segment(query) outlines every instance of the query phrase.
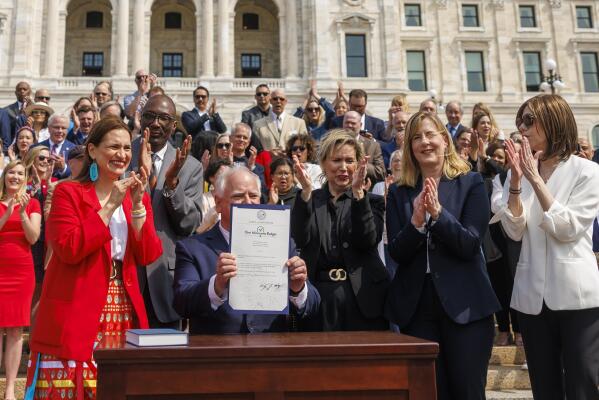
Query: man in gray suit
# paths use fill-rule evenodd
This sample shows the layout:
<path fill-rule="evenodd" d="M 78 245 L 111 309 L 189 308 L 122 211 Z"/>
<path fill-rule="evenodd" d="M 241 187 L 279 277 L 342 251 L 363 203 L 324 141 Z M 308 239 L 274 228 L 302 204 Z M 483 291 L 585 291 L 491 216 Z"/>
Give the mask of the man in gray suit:
<path fill-rule="evenodd" d="M 179 240 L 191 235 L 199 225 L 201 221 L 200 201 L 202 196 L 203 180 L 203 166 L 193 157 L 188 157 L 191 145 L 191 136 L 186 138 L 181 149 L 175 149 L 168 140 L 176 129 L 176 108 L 171 98 L 165 95 L 157 95 L 150 98 L 143 109 L 141 117 L 141 127 L 144 139 L 138 138 L 133 143 L 133 154 L 140 154 L 138 159 L 133 158 L 131 168 L 145 167 L 149 177 L 148 189 L 151 196 L 156 230 L 162 242 L 163 254 L 158 260 L 144 268 L 138 268 L 140 287 L 143 294 L 150 327 L 156 328 L 163 327 L 179 328 L 181 318 L 173 308 L 173 278 L 175 266 L 175 243 Z"/>

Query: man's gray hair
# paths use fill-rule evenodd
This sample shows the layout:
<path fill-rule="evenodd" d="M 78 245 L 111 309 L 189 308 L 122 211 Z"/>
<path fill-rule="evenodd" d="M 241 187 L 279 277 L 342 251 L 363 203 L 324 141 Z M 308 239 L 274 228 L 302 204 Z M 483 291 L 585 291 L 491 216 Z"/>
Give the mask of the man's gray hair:
<path fill-rule="evenodd" d="M 246 174 L 250 176 L 254 179 L 257 186 L 258 190 L 260 190 L 261 185 L 259 177 L 248 169 L 246 166 L 240 165 L 234 165 L 230 168 L 228 168 L 220 174 L 218 176 L 215 183 L 214 194 L 219 197 L 223 197 L 225 190 L 229 185 L 230 178 L 233 174 L 242 173 Z"/>
<path fill-rule="evenodd" d="M 69 116 L 68 118 L 66 115 L 58 113 L 55 113 L 51 115 L 48 121 L 48 125 L 52 125 L 54 121 L 58 119 L 62 119 L 67 121 L 68 124 L 69 120 Z"/>
<path fill-rule="evenodd" d="M 248 134 L 248 138 L 251 138 L 252 134 L 252 130 L 250 126 L 247 124 L 242 122 L 238 122 L 233 125 L 232 133 L 235 133 L 238 129 L 242 129 L 246 131 Z"/>
<path fill-rule="evenodd" d="M 453 100 L 447 103 L 446 109 L 449 108 L 450 105 L 454 105 L 457 106 L 461 114 L 463 114 L 463 110 L 462 105 L 459 101 Z"/>

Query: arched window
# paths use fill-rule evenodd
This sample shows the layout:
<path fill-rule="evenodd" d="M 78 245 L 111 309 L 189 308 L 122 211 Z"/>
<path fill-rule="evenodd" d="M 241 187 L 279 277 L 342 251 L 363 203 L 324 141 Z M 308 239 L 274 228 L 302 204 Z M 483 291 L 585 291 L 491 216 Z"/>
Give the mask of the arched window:
<path fill-rule="evenodd" d="M 165 13 L 165 29 L 181 29 L 182 27 L 182 18 L 181 13 L 177 12 L 169 12 Z"/>
<path fill-rule="evenodd" d="M 102 28 L 103 26 L 103 13 L 100 11 L 89 11 L 86 15 L 86 28 Z"/>
<path fill-rule="evenodd" d="M 591 134 L 593 146 L 595 150 L 599 149 L 599 124 L 594 126 L 592 132 L 592 136 Z"/>

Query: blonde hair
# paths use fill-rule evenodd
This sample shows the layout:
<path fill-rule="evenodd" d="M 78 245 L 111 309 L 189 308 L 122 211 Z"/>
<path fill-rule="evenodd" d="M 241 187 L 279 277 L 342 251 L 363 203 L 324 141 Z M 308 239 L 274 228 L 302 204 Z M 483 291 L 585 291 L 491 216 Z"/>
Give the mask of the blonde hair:
<path fill-rule="evenodd" d="M 320 144 L 318 155 L 319 164 L 324 173 L 324 164 L 327 159 L 332 156 L 333 152 L 337 149 L 345 145 L 350 145 L 355 149 L 356 157 L 356 161 L 359 162 L 364 158 L 364 151 L 362 146 L 357 140 L 354 132 L 348 129 L 339 128 L 331 130 L 325 135 Z"/>
<path fill-rule="evenodd" d="M 425 112 L 417 112 L 408 120 L 405 131 L 404 147 L 401 168 L 401 175 L 399 180 L 399 184 L 411 187 L 415 187 L 421 174 L 420 168 L 413 152 L 411 144 L 414 137 L 420 128 L 424 120 L 428 119 L 434 124 L 436 129 L 444 136 L 447 146 L 443 163 L 443 176 L 449 179 L 453 179 L 470 171 L 470 165 L 460 158 L 455 149 L 454 143 L 445 126 L 438 116 L 434 114 Z"/>
<path fill-rule="evenodd" d="M 23 159 L 23 165 L 25 166 L 28 176 L 32 176 L 32 168 L 34 168 L 34 164 L 41 151 L 46 151 L 50 152 L 50 149 L 46 146 L 37 146 L 29 149 L 29 150 Z"/>
<path fill-rule="evenodd" d="M 325 116 L 326 112 L 325 111 L 320 105 L 317 99 L 315 98 L 311 98 L 307 103 L 303 115 L 303 119 L 305 122 L 307 127 L 309 123 L 310 123 L 308 115 L 307 109 L 311 103 L 316 103 L 316 105 L 319 109 L 319 115 L 318 120 L 316 126 L 319 127 L 325 122 Z"/>
<path fill-rule="evenodd" d="M 407 99 L 407 94 L 403 93 L 400 93 L 392 98 L 391 105 L 391 106 L 396 107 L 401 107 L 403 112 L 409 112 L 409 105 Z"/>
<path fill-rule="evenodd" d="M 482 110 L 474 114 L 471 124 L 472 129 L 477 129 L 477 127 L 483 117 L 488 117 L 490 121 L 491 126 L 491 130 L 487 139 L 487 143 L 491 143 L 495 141 L 499 133 L 494 124 L 492 116 L 486 112 Z"/>
<path fill-rule="evenodd" d="M 8 171 L 12 169 L 16 166 L 19 165 L 23 166 L 24 170 L 24 179 L 17 193 L 18 196 L 20 196 L 25 192 L 28 180 L 28 176 L 27 169 L 22 161 L 18 159 L 10 162 L 4 167 L 2 175 L 0 181 L 0 200 L 4 200 L 7 196 L 5 182 L 6 176 Z"/>

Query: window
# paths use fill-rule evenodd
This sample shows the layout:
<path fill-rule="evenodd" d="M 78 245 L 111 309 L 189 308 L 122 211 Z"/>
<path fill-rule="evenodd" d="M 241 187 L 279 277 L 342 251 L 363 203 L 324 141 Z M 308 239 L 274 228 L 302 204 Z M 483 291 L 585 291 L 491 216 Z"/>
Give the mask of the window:
<path fill-rule="evenodd" d="M 99 11 L 89 11 L 86 15 L 86 28 L 102 28 L 103 26 L 103 13 Z"/>
<path fill-rule="evenodd" d="M 539 86 L 541 82 L 542 74 L 541 68 L 540 53 L 538 52 L 523 52 L 523 57 L 525 74 L 526 88 L 527 92 L 535 92 L 539 91 Z"/>
<path fill-rule="evenodd" d="M 365 35 L 348 34 L 345 37 L 346 51 L 347 77 L 367 77 L 366 54 Z"/>
<path fill-rule="evenodd" d="M 167 12 L 164 17 L 164 21 L 165 29 L 181 29 L 182 27 L 182 17 L 181 13 L 177 12 Z"/>
<path fill-rule="evenodd" d="M 519 5 L 520 23 L 520 28 L 532 28 L 536 27 L 536 23 L 535 10 L 534 6 L 530 5 Z"/>
<path fill-rule="evenodd" d="M 463 25 L 465 27 L 479 27 L 478 6 L 470 4 L 471 5 L 462 5 L 462 9 Z"/>
<path fill-rule="evenodd" d="M 581 29 L 589 29 L 593 28 L 593 23 L 591 11 L 591 6 L 577 6 L 576 9 L 577 27 Z"/>
<path fill-rule="evenodd" d="M 245 13 L 242 15 L 242 19 L 243 29 L 246 30 L 259 30 L 259 15 L 254 13 Z"/>
<path fill-rule="evenodd" d="M 598 64 L 597 53 L 593 52 L 581 52 L 582 67 L 584 86 L 586 92 L 599 92 L 599 71 Z"/>
<path fill-rule="evenodd" d="M 595 125 L 593 128 L 592 132 L 592 136 L 593 146 L 596 152 L 599 148 L 599 125 Z"/>
<path fill-rule="evenodd" d="M 418 4 L 405 4 L 405 26 L 422 26 L 421 14 L 420 5 Z"/>
<path fill-rule="evenodd" d="M 183 53 L 163 53 L 162 62 L 162 67 L 163 71 L 162 75 L 165 77 L 182 77 Z"/>
<path fill-rule="evenodd" d="M 242 77 L 261 77 L 261 54 L 241 54 L 241 69 Z"/>
<path fill-rule="evenodd" d="M 408 86 L 410 90 L 417 91 L 427 91 L 426 71 L 425 64 L 424 51 L 407 51 L 406 55 L 407 59 L 407 64 Z"/>
<path fill-rule="evenodd" d="M 103 72 L 104 57 L 102 52 L 83 52 L 82 75 L 85 76 L 102 76 Z"/>
<path fill-rule="evenodd" d="M 484 71 L 483 53 L 479 51 L 466 51 L 465 54 L 466 65 L 467 75 L 467 83 L 468 87 L 467 90 L 473 92 L 486 91 L 486 87 Z"/>

